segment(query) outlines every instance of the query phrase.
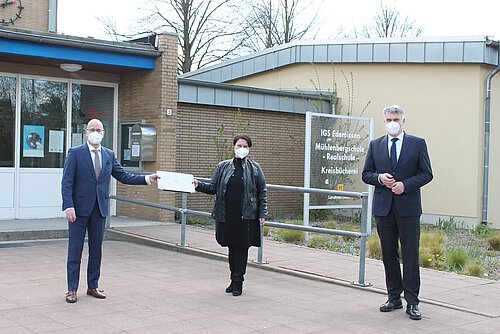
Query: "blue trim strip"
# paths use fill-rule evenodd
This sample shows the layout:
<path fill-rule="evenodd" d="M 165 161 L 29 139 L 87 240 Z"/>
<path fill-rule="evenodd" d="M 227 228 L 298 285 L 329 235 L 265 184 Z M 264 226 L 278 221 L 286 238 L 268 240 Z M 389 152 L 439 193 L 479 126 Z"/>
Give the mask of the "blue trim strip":
<path fill-rule="evenodd" d="M 155 58 L 141 55 L 134 55 L 123 53 L 106 52 L 106 51 L 61 46 L 44 44 L 37 44 L 24 41 L 9 40 L 0 38 L 0 54 L 7 54 L 21 56 L 26 56 L 61 60 L 65 62 L 88 63 L 103 65 L 134 68 L 139 69 L 151 70 L 155 69 Z"/>

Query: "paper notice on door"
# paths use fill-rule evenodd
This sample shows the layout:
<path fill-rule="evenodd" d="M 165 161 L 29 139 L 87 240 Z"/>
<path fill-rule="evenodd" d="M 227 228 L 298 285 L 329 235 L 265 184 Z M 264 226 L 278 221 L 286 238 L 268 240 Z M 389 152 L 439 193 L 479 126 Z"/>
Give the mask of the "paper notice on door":
<path fill-rule="evenodd" d="M 157 171 L 156 173 L 161 177 L 158 181 L 157 186 L 159 190 L 160 190 L 189 193 L 195 193 L 195 188 L 193 182 L 194 176 L 190 174 L 177 173 L 173 172 Z"/>

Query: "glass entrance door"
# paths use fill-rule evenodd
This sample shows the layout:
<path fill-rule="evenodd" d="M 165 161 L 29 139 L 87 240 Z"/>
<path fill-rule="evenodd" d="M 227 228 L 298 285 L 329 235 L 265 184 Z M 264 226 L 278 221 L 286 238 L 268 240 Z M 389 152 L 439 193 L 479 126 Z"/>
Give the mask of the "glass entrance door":
<path fill-rule="evenodd" d="M 18 218 L 58 217 L 62 216 L 61 207 L 60 182 L 66 153 L 65 136 L 67 118 L 68 82 L 39 79 L 21 78 L 21 86 L 19 154 L 20 159 L 18 203 Z"/>
<path fill-rule="evenodd" d="M 2 194 L 0 197 L 0 219 L 9 219 L 15 217 L 15 181 L 14 158 L 15 128 L 16 84 L 17 82 L 16 77 L 0 75 L 0 183 L 2 186 Z"/>
<path fill-rule="evenodd" d="M 64 217 L 61 207 L 61 178 L 67 151 L 69 147 L 85 144 L 84 128 L 91 118 L 99 118 L 105 126 L 106 134 L 102 145 L 113 148 L 114 127 L 116 111 L 116 85 L 96 85 L 46 78 L 32 78 L 16 75 L 0 74 L 0 182 L 3 194 L 0 198 L 0 219 L 18 219 Z"/>

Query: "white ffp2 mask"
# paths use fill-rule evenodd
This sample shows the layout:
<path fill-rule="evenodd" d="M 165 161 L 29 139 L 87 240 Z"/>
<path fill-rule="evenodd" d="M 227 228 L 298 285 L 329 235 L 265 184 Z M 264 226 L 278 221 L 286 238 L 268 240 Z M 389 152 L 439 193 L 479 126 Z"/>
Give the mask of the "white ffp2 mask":
<path fill-rule="evenodd" d="M 243 147 L 235 150 L 235 156 L 238 158 L 242 159 L 246 157 L 249 153 L 249 149 L 247 148 L 243 148 Z"/>
<path fill-rule="evenodd" d="M 88 136 L 88 139 L 91 144 L 96 145 L 100 144 L 103 138 L 102 134 L 99 133 L 95 131 L 94 132 L 90 132 Z"/>
<path fill-rule="evenodd" d="M 399 123 L 392 121 L 388 123 L 386 123 L 386 129 L 389 134 L 393 136 L 397 134 L 398 134 L 399 130 L 400 132 L 401 127 Z"/>

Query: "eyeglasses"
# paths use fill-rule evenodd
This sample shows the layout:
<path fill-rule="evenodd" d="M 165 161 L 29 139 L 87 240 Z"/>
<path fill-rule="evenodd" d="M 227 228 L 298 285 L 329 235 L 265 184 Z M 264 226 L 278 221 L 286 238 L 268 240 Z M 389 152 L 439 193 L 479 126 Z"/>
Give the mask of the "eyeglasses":
<path fill-rule="evenodd" d="M 87 131 L 91 132 L 95 132 L 102 133 L 105 131 L 103 129 L 89 128 L 87 128 Z"/>

